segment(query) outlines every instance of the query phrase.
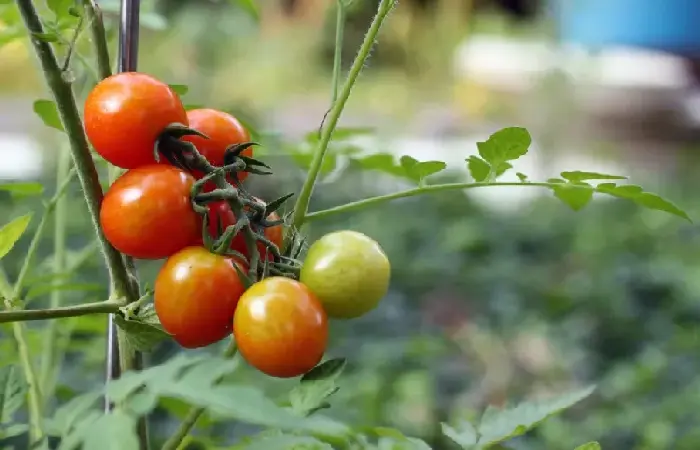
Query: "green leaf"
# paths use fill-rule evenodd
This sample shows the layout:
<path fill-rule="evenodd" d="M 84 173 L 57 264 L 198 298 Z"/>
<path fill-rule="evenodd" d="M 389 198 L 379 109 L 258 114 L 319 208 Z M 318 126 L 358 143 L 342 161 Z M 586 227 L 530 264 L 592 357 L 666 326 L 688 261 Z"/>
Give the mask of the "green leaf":
<path fill-rule="evenodd" d="M 56 104 L 53 101 L 41 99 L 35 101 L 33 105 L 33 110 L 42 120 L 45 125 L 63 132 L 64 128 L 60 118 Z"/>
<path fill-rule="evenodd" d="M 294 162 L 301 167 L 308 170 L 310 168 L 313 157 L 313 152 L 299 149 L 293 149 L 290 154 Z M 321 175 L 327 175 L 334 171 L 337 165 L 337 158 L 335 153 L 330 152 L 325 155 L 320 171 Z"/>
<path fill-rule="evenodd" d="M 169 84 L 170 89 L 180 96 L 182 96 L 186 95 L 189 90 L 188 86 L 187 85 L 175 84 Z"/>
<path fill-rule="evenodd" d="M 0 368 L 0 423 L 7 423 L 18 409 L 21 408 L 25 401 L 27 389 L 27 385 L 19 369 L 13 365 Z"/>
<path fill-rule="evenodd" d="M 427 443 L 420 439 L 406 436 L 399 430 L 393 428 L 383 427 L 374 427 L 370 430 L 373 435 L 380 437 L 379 444 L 380 449 L 387 448 L 399 450 L 403 449 L 412 450 L 431 450 L 431 447 Z"/>
<path fill-rule="evenodd" d="M 409 178 L 422 185 L 424 179 L 429 176 L 437 173 L 446 169 L 446 163 L 439 161 L 429 161 L 421 162 L 407 155 L 405 155 L 400 158 L 400 163 Z"/>
<path fill-rule="evenodd" d="M 135 349 L 144 352 L 149 352 L 155 345 L 171 337 L 161 326 L 152 304 L 142 307 L 137 316 L 129 319 L 118 314 L 114 316 L 115 323 L 125 332 L 128 343 Z"/>
<path fill-rule="evenodd" d="M 600 450 L 602 449 L 599 443 L 597 442 L 590 442 L 577 447 L 573 450 Z"/>
<path fill-rule="evenodd" d="M 520 182 L 524 183 L 528 182 L 528 176 L 520 172 L 517 172 L 516 175 L 518 178 Z"/>
<path fill-rule="evenodd" d="M 12 196 L 17 198 L 24 197 L 40 195 L 42 194 L 44 189 L 41 183 L 35 182 L 14 182 L 12 183 L 0 183 L 0 191 L 4 191 L 9 192 Z"/>
<path fill-rule="evenodd" d="M 82 423 L 87 421 L 87 417 L 95 411 L 91 410 L 102 396 L 102 391 L 92 391 L 74 398 L 62 405 L 56 410 L 52 421 L 54 426 L 56 435 L 67 435 L 69 431 Z"/>
<path fill-rule="evenodd" d="M 592 394 L 595 389 L 594 385 L 586 388 L 565 394 L 554 398 L 541 401 L 524 402 L 511 409 L 500 410 L 490 407 L 484 412 L 478 430 L 479 437 L 478 444 L 480 448 L 486 448 L 514 437 L 520 436 L 550 416 L 572 406 Z"/>
<path fill-rule="evenodd" d="M 44 42 L 51 43 L 57 42 L 60 40 L 60 36 L 56 33 L 52 32 L 42 33 L 37 32 L 33 32 L 31 37 L 33 37 Z"/>
<path fill-rule="evenodd" d="M 489 164 L 481 158 L 475 155 L 471 155 L 466 161 L 467 161 L 469 171 L 473 179 L 477 182 L 483 182 L 488 178 L 491 168 Z"/>
<path fill-rule="evenodd" d="M 501 174 L 512 167 L 508 162 L 518 159 L 526 154 L 531 144 L 531 137 L 529 133 L 525 128 L 515 127 L 501 129 L 491 135 L 485 142 L 477 142 L 478 152 L 482 159 L 490 165 L 490 172 L 489 179 L 493 180 Z"/>
<path fill-rule="evenodd" d="M 0 259 L 1 259 L 10 252 L 16 243 L 25 231 L 31 219 L 32 215 L 31 213 L 19 217 L 13 220 L 1 228 L 0 229 Z"/>
<path fill-rule="evenodd" d="M 331 407 L 325 400 L 340 389 L 336 384 L 337 379 L 344 369 L 346 365 L 346 360 L 342 358 L 339 359 L 331 359 L 317 366 L 302 377 L 299 385 L 290 392 L 290 402 L 293 410 L 297 413 L 303 416 L 307 416 L 321 409 Z"/>
<path fill-rule="evenodd" d="M 197 109 L 201 109 L 205 107 L 205 105 L 199 104 L 185 104 L 184 107 L 186 111 L 189 111 Z"/>
<path fill-rule="evenodd" d="M 317 439 L 309 436 L 301 436 L 290 434 L 277 434 L 275 435 L 260 435 L 249 438 L 230 448 L 230 450 L 333 450 L 332 446 Z"/>
<path fill-rule="evenodd" d="M 589 184 L 580 182 L 574 183 L 563 183 L 559 185 L 554 185 L 552 188 L 555 196 L 568 205 L 575 211 L 579 211 L 591 201 L 593 197 L 593 188 Z"/>
<path fill-rule="evenodd" d="M 261 20 L 257 5 L 255 0 L 230 0 L 232 4 L 237 6 L 250 15 L 250 17 L 257 21 Z"/>
<path fill-rule="evenodd" d="M 613 183 L 601 183 L 596 187 L 596 191 L 602 193 L 621 198 L 631 200 L 647 208 L 667 212 L 685 219 L 692 222 L 687 213 L 671 202 L 663 198 L 656 194 L 645 192 L 640 186 L 632 185 L 626 185 L 618 186 Z"/>
<path fill-rule="evenodd" d="M 55 15 L 56 19 L 60 19 L 70 14 L 70 9 L 74 4 L 74 0 L 46 0 L 46 3 L 49 8 Z"/>
<path fill-rule="evenodd" d="M 478 437 L 476 430 L 472 424 L 466 420 L 461 420 L 453 427 L 445 423 L 441 423 L 442 433 L 463 448 L 470 448 L 477 443 Z"/>
<path fill-rule="evenodd" d="M 83 450 L 139 450 L 139 441 L 136 431 L 136 419 L 119 410 L 116 410 L 111 413 L 104 415 L 92 423 L 88 430 L 83 437 Z"/>
<path fill-rule="evenodd" d="M 569 181 L 574 182 L 594 180 L 626 180 L 628 177 L 622 176 L 605 174 L 593 172 L 577 171 L 568 171 L 564 172 L 561 172 L 561 177 Z"/>

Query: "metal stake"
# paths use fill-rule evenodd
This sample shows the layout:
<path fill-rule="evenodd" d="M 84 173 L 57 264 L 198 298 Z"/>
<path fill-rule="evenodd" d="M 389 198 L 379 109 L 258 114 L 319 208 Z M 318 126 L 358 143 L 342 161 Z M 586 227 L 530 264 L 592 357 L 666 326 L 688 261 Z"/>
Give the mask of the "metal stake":
<path fill-rule="evenodd" d="M 119 45 L 118 50 L 118 62 L 117 71 L 121 72 L 137 71 L 139 32 L 139 20 L 140 0 L 121 0 L 120 11 Z M 109 319 L 107 339 L 106 366 L 106 382 L 119 377 L 121 373 L 120 366 L 120 359 L 116 325 L 113 320 L 113 315 L 109 315 Z M 111 405 L 108 399 L 105 403 L 105 410 L 111 409 Z"/>

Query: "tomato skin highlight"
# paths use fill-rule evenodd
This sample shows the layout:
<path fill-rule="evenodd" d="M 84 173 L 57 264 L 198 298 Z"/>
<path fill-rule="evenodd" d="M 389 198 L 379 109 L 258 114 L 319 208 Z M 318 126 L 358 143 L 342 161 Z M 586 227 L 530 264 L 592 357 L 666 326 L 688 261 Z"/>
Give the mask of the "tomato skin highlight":
<path fill-rule="evenodd" d="M 201 236 L 201 219 L 192 208 L 190 201 L 190 191 L 195 180 L 192 176 L 178 168 L 168 165 L 154 164 L 130 170 L 119 177 L 110 187 L 104 197 L 100 211 L 100 223 L 106 238 L 117 250 L 133 257 L 144 259 L 157 259 L 166 258 L 194 242 L 197 236 Z"/>
<path fill-rule="evenodd" d="M 245 288 L 233 264 L 238 264 L 240 269 L 245 273 L 245 268 L 231 259 L 211 253 L 203 247 L 188 247 L 169 257 L 156 277 L 154 292 L 154 304 L 156 313 L 163 327 L 184 348 L 196 348 L 206 346 L 219 341 L 231 334 L 234 311 Z"/>
<path fill-rule="evenodd" d="M 346 230 L 326 234 L 310 246 L 300 272 L 300 281 L 308 286 L 321 302 L 329 317 L 347 319 L 359 317 L 374 309 L 386 294 L 389 287 L 391 269 L 389 260 L 377 242 L 362 233 Z"/>
<path fill-rule="evenodd" d="M 221 167 L 224 163 L 224 154 L 226 149 L 232 145 L 250 142 L 250 134 L 235 117 L 225 112 L 213 109 L 194 109 L 187 112 L 188 121 L 190 127 L 206 135 L 209 139 L 198 136 L 185 136 L 181 140 L 193 143 L 201 154 L 213 165 Z M 240 155 L 250 157 L 254 156 L 252 146 L 244 150 Z M 240 172 L 236 175 L 241 182 L 245 180 L 249 174 L 245 172 Z M 216 187 L 213 183 L 207 183 L 204 190 L 210 190 Z M 235 179 L 229 175 L 228 180 L 232 185 Z M 195 174 L 196 178 L 201 178 L 204 174 Z"/>
<path fill-rule="evenodd" d="M 209 211 L 208 216 L 208 233 L 214 238 L 218 237 L 218 221 L 221 221 L 222 230 L 225 230 L 228 226 L 233 225 L 237 222 L 235 215 L 226 201 L 211 202 L 207 206 Z M 284 229 L 282 224 L 265 228 L 264 233 L 265 237 L 279 248 L 282 246 Z M 231 242 L 230 248 L 242 254 L 249 259 L 250 257 L 244 237 L 242 233 L 238 233 Z M 267 247 L 262 243 L 258 241 L 257 246 L 261 259 L 264 258 Z M 272 221 L 276 221 L 280 220 L 280 216 L 276 211 L 268 215 L 267 220 Z M 268 252 L 268 260 L 273 260 L 273 255 Z M 195 242 L 201 245 L 201 237 Z"/>
<path fill-rule="evenodd" d="M 85 102 L 84 123 L 86 134 L 97 153 L 110 163 L 121 168 L 130 169 L 155 163 L 154 150 L 156 139 L 169 124 L 176 123 L 188 125 L 187 115 L 179 96 L 166 84 L 149 75 L 136 72 L 125 72 L 113 75 L 99 82 L 89 94 Z"/>
<path fill-rule="evenodd" d="M 312 292 L 300 282 L 285 277 L 270 277 L 256 283 L 245 292 L 240 300 L 234 316 L 233 333 L 241 354 L 251 366 L 272 377 L 289 378 L 301 375 L 309 371 L 320 362 L 326 349 L 328 338 L 328 323 L 326 314 L 321 305 Z"/>

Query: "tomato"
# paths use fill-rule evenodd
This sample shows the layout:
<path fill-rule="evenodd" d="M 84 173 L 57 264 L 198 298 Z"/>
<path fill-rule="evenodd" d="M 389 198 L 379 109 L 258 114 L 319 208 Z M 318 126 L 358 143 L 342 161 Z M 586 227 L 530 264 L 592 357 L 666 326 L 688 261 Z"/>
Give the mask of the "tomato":
<path fill-rule="evenodd" d="M 186 136 L 181 139 L 194 144 L 202 155 L 213 165 L 221 167 L 224 163 L 224 154 L 226 149 L 232 145 L 249 142 L 251 138 L 249 133 L 236 118 L 224 112 L 213 109 L 195 109 L 187 112 L 190 127 L 207 135 L 209 139 L 198 136 Z M 253 153 L 252 147 L 248 147 L 240 155 L 252 157 Z M 242 181 L 248 176 L 248 172 L 238 172 L 238 181 Z M 213 189 L 213 184 L 208 184 L 206 189 Z M 233 183 L 233 177 L 229 177 L 229 182 Z"/>
<path fill-rule="evenodd" d="M 105 195 L 100 210 L 100 222 L 107 240 L 118 250 L 133 257 L 145 259 L 158 259 L 167 257 L 189 245 L 201 234 L 201 219 L 190 206 L 190 190 L 195 180 L 191 175 L 173 166 L 154 164 L 127 171 L 114 182 Z"/>
<path fill-rule="evenodd" d="M 208 204 L 209 214 L 208 213 L 209 224 L 208 228 L 209 232 L 212 237 L 218 237 L 218 221 L 221 221 L 222 230 L 231 225 L 236 224 L 236 217 L 226 201 L 216 201 Z M 265 228 L 264 233 L 265 237 L 279 248 L 283 245 L 283 225 L 279 225 Z M 242 254 L 248 258 L 250 257 L 244 237 L 241 231 L 232 240 L 230 248 Z M 263 243 L 258 242 L 257 247 L 260 254 L 260 259 L 264 258 L 267 248 Z M 266 219 L 270 221 L 276 221 L 280 220 L 280 216 L 276 212 L 272 212 Z M 272 254 L 268 252 L 268 259 L 273 260 Z"/>
<path fill-rule="evenodd" d="M 206 346 L 221 340 L 231 334 L 234 311 L 245 288 L 234 265 L 238 263 L 229 258 L 214 254 L 202 247 L 187 247 L 167 259 L 157 276 L 154 289 L 154 304 L 156 313 L 164 329 L 184 348 L 194 348 Z M 239 264 L 239 269 L 245 272 L 245 268 Z"/>
<path fill-rule="evenodd" d="M 98 154 L 113 165 L 128 169 L 154 163 L 154 146 L 157 138 L 168 124 L 174 123 L 188 124 L 187 114 L 178 95 L 166 84 L 146 74 L 134 72 L 126 72 L 113 75 L 99 82 L 88 95 L 85 104 L 84 120 L 86 134 Z"/>
<path fill-rule="evenodd" d="M 310 246 L 302 266 L 299 279 L 319 298 L 330 318 L 353 318 L 361 316 L 374 309 L 387 293 L 390 279 L 390 262 L 377 242 L 362 233 L 351 231 L 339 231 L 325 235 Z"/>
<path fill-rule="evenodd" d="M 288 378 L 304 374 L 319 363 L 326 349 L 328 338 L 328 323 L 325 311 L 312 292 L 300 282 L 285 277 L 270 277 L 256 283 L 247 290 L 240 299 L 233 319 L 233 333 L 241 354 L 249 364 L 264 373 L 273 377 Z"/>

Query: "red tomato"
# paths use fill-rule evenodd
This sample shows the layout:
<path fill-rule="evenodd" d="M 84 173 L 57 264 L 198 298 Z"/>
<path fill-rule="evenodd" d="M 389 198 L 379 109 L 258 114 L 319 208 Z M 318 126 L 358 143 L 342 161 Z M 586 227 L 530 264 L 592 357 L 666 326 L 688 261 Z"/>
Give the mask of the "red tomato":
<path fill-rule="evenodd" d="M 190 201 L 190 191 L 195 179 L 189 174 L 173 166 L 154 164 L 127 171 L 114 182 L 105 195 L 100 209 L 100 222 L 107 240 L 118 250 L 133 257 L 145 259 L 159 259 L 167 257 L 189 245 L 201 234 L 201 219 L 192 209 Z"/>
<path fill-rule="evenodd" d="M 251 138 L 249 133 L 236 118 L 224 112 L 212 109 L 195 109 L 187 112 L 190 127 L 207 135 L 209 140 L 198 136 L 186 136 L 181 139 L 192 142 L 203 156 L 213 165 L 221 167 L 224 163 L 224 154 L 226 149 L 232 145 L 249 142 Z M 252 147 L 248 147 L 240 155 L 252 157 L 253 153 Z M 248 172 L 238 172 L 238 179 L 242 182 L 248 176 Z M 213 183 L 207 183 L 205 190 L 214 189 Z M 233 177 L 229 177 L 229 182 L 233 184 Z M 201 173 L 195 175 L 201 178 Z"/>
<path fill-rule="evenodd" d="M 236 223 L 236 217 L 226 201 L 216 201 L 208 204 L 209 212 L 208 216 L 209 222 L 208 230 L 212 237 L 218 237 L 218 222 L 220 219 L 223 231 L 227 227 Z M 280 249 L 283 242 L 283 225 L 278 225 L 266 228 L 264 232 L 265 237 L 273 243 Z M 239 252 L 248 258 L 250 257 L 243 234 L 240 233 L 235 236 L 230 247 L 231 249 Z M 258 242 L 257 246 L 260 254 L 260 258 L 263 259 L 267 248 L 263 243 Z M 280 217 L 275 211 L 266 217 L 270 221 L 275 221 L 280 220 Z M 268 259 L 273 260 L 272 254 L 268 252 Z M 195 242 L 201 243 L 201 237 Z"/>
<path fill-rule="evenodd" d="M 245 288 L 233 264 L 238 264 L 240 269 L 245 273 L 245 268 L 231 259 L 211 253 L 203 247 L 188 247 L 169 257 L 158 274 L 155 282 L 154 295 L 155 310 L 164 329 L 184 348 L 194 348 L 206 346 L 221 340 L 231 333 L 234 311 Z"/>
<path fill-rule="evenodd" d="M 270 277 L 254 284 L 241 297 L 233 319 L 233 332 L 240 352 L 249 364 L 264 373 L 273 377 L 288 378 L 302 375 L 319 363 L 326 349 L 328 338 L 328 324 L 326 314 L 320 303 L 307 287 L 298 281 L 282 277 Z"/>
<path fill-rule="evenodd" d="M 113 165 L 128 169 L 155 163 L 154 148 L 156 140 L 168 124 L 176 123 L 188 125 L 187 114 L 178 95 L 166 84 L 146 74 L 133 72 L 126 72 L 113 75 L 99 82 L 88 95 L 85 104 L 84 120 L 86 133 L 96 152 Z"/>

